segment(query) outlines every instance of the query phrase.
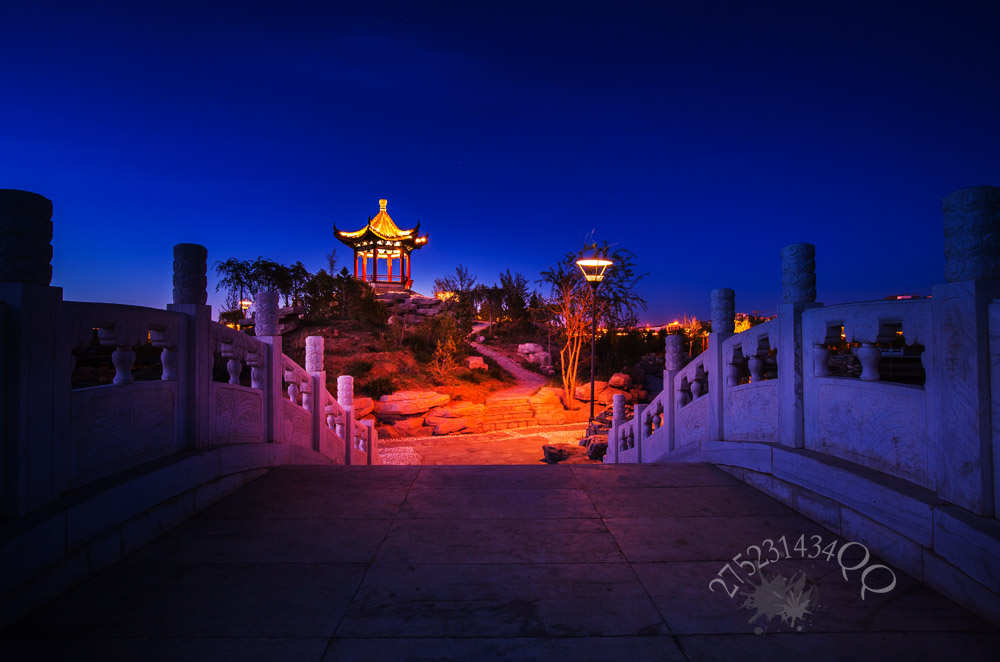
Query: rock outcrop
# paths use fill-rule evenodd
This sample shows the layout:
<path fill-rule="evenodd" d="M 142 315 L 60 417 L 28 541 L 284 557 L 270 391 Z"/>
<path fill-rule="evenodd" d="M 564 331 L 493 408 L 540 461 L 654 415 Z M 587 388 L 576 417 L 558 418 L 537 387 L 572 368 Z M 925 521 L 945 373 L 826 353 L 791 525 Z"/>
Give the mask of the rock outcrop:
<path fill-rule="evenodd" d="M 382 396 L 379 401 L 374 403 L 374 411 L 377 417 L 384 419 L 388 416 L 406 416 L 428 412 L 431 408 L 443 406 L 449 402 L 451 396 L 430 391 L 401 391 L 396 393 Z"/>

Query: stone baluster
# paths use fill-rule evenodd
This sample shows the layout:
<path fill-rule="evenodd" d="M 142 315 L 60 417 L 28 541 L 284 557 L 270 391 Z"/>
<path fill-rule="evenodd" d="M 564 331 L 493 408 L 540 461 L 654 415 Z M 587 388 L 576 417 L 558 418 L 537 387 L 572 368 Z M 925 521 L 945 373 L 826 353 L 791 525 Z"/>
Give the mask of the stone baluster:
<path fill-rule="evenodd" d="M 168 381 L 178 379 L 177 367 L 178 357 L 176 331 L 168 329 L 149 329 L 151 344 L 155 347 L 162 348 L 160 357 L 162 369 L 161 380 Z"/>
<path fill-rule="evenodd" d="M 226 367 L 230 377 L 228 383 L 231 385 L 239 385 L 243 366 L 235 348 L 233 343 L 222 341 L 220 351 L 221 356 L 228 359 Z"/>
<path fill-rule="evenodd" d="M 750 372 L 751 378 L 751 383 L 758 383 L 764 379 L 765 354 L 758 349 L 758 352 L 747 358 L 747 366 Z"/>
<path fill-rule="evenodd" d="M 675 404 L 678 409 L 685 406 L 692 400 L 690 390 L 691 392 L 691 386 L 686 378 L 683 378 L 681 384 L 677 390 L 675 397 Z"/>
<path fill-rule="evenodd" d="M 697 376 L 690 382 L 689 386 L 692 398 L 692 400 L 695 400 L 702 395 L 703 387 L 701 380 Z"/>
<path fill-rule="evenodd" d="M 862 369 L 860 379 L 864 381 L 877 381 L 881 378 L 878 370 L 878 366 L 881 356 L 881 350 L 872 343 L 864 342 L 861 347 L 856 348 L 855 353 L 861 363 Z"/>
<path fill-rule="evenodd" d="M 737 347 L 734 347 L 726 365 L 725 374 L 727 387 L 734 387 L 739 385 L 740 379 L 742 372 L 742 366 L 744 362 L 741 350 Z"/>
<path fill-rule="evenodd" d="M 116 373 L 112 383 L 116 385 L 126 385 L 134 382 L 131 370 L 135 362 L 136 354 L 133 348 L 140 343 L 140 337 L 145 331 L 138 322 L 127 319 L 122 319 L 111 328 L 98 328 L 98 337 L 101 345 L 115 347 L 111 357 Z"/>
<path fill-rule="evenodd" d="M 266 382 L 266 350 L 259 349 L 248 354 L 247 361 L 251 368 L 251 388 L 258 390 L 264 390 Z"/>
<path fill-rule="evenodd" d="M 289 399 L 292 403 L 299 404 L 299 394 L 300 390 L 298 382 L 294 381 L 294 373 L 289 377 L 288 373 L 286 373 L 286 381 L 288 381 L 287 394 Z"/>

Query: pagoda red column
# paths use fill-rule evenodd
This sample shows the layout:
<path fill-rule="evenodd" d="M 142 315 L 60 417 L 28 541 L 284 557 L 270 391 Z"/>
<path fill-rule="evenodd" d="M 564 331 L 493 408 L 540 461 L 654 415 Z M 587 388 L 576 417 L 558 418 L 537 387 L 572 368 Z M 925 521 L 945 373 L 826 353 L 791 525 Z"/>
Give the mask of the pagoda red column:
<path fill-rule="evenodd" d="M 358 265 L 358 253 L 356 250 L 354 253 L 354 257 L 353 274 L 354 278 L 357 279 Z"/>
<path fill-rule="evenodd" d="M 377 282 L 377 263 L 378 255 L 377 250 L 373 250 L 373 282 Z"/>

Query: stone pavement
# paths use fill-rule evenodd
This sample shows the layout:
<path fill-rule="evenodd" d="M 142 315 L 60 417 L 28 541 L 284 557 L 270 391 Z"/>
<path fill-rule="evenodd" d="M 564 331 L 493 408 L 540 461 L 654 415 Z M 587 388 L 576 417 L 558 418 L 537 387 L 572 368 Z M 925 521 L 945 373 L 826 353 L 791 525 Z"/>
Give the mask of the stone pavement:
<path fill-rule="evenodd" d="M 703 465 L 281 467 L 275 469 L 8 630 L 0 641 L 1 660 L 546 660 L 870 660 L 994 660 L 1000 647 L 999 631 L 896 570 L 892 589 L 890 569 L 875 567 L 857 545 L 848 545 L 826 530 L 716 468 Z M 765 565 L 741 570 L 737 563 L 759 555 Z M 751 623 L 756 610 L 740 606 L 754 599 L 762 617 Z M 767 579 L 766 590 L 755 590 L 755 576 Z M 870 590 L 862 597 L 862 577 Z"/>
<path fill-rule="evenodd" d="M 539 464 L 543 457 L 542 446 L 556 444 L 578 445 L 580 439 L 585 436 L 587 423 L 572 423 L 560 425 L 517 428 L 486 433 L 386 439 L 379 439 L 379 451 L 384 465 L 466 465 Z"/>
<path fill-rule="evenodd" d="M 517 385 L 501 391 L 503 395 L 512 396 L 522 395 L 527 396 L 532 394 L 539 388 L 546 385 L 549 380 L 540 375 L 520 366 L 516 361 L 497 351 L 475 342 L 469 341 L 469 344 L 483 355 L 495 361 L 504 370 L 517 379 Z"/>

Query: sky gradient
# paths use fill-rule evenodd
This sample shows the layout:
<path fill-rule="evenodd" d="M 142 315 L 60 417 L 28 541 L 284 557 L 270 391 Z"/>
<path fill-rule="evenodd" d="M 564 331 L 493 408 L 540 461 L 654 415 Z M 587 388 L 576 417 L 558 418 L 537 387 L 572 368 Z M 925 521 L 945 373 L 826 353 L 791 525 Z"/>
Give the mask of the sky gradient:
<path fill-rule="evenodd" d="M 400 228 L 420 222 L 430 244 L 412 255 L 415 289 L 430 294 L 434 279 L 463 264 L 488 285 L 507 267 L 531 280 L 590 235 L 635 252 L 649 309 L 640 319 L 657 325 L 686 313 L 708 318 L 710 289 L 735 288 L 738 310 L 773 314 L 780 299 L 780 248 L 800 240 L 817 244 L 817 300 L 830 304 L 915 292 L 925 294 L 943 278 L 941 197 L 961 187 L 1000 183 L 1000 38 L 1000 3 L 863 4 L 773 3 L 289 3 L 4 3 L 0 13 L 0 187 L 40 192 L 54 202 L 53 280 L 68 300 L 109 301 L 161 307 L 170 300 L 171 245 L 180 241 L 204 244 L 212 260 L 264 257 L 317 270 L 335 248 L 340 266 L 351 266 L 350 251 L 334 239 L 331 226 L 359 230 L 384 197 Z M 217 313 L 223 300 L 210 269 L 210 301 Z"/>

